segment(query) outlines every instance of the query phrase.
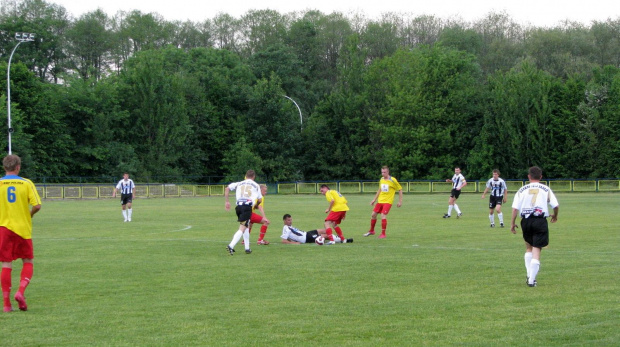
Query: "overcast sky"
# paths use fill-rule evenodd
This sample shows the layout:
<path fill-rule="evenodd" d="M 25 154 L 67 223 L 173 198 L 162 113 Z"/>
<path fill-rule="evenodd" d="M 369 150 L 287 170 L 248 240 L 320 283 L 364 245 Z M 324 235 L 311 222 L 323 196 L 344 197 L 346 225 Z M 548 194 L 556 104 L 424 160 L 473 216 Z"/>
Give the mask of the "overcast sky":
<path fill-rule="evenodd" d="M 378 18 L 381 13 L 389 12 L 408 13 L 415 15 L 434 15 L 443 19 L 460 18 L 469 21 L 480 19 L 490 12 L 507 12 L 517 23 L 538 26 L 553 26 L 566 19 L 589 25 L 593 20 L 604 21 L 608 19 L 620 19 L 620 1 L 616 0 L 563 1 L 541 0 L 425 0 L 421 1 L 403 0 L 398 1 L 388 0 L 317 0 L 305 2 L 290 0 L 238 0 L 234 1 L 190 0 L 46 0 L 50 3 L 61 5 L 71 14 L 76 17 L 99 8 L 108 14 L 113 15 L 120 10 L 127 11 L 138 10 L 144 13 L 157 12 L 167 20 L 175 20 L 200 22 L 214 17 L 219 13 L 226 13 L 238 18 L 251 9 L 271 9 L 283 13 L 315 9 L 327 14 L 337 11 L 346 15 L 352 12 L 362 12 L 369 18 Z"/>

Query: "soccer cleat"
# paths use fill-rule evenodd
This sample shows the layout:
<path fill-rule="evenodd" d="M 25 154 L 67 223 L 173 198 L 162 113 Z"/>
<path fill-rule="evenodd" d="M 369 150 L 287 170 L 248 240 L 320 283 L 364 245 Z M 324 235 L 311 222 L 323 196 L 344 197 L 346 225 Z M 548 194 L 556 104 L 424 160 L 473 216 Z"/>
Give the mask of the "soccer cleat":
<path fill-rule="evenodd" d="M 450 215 L 446 213 L 447 214 L 444 214 L 443 218 L 450 218 L 451 216 Z"/>
<path fill-rule="evenodd" d="M 269 245 L 270 243 L 268 241 L 264 240 L 259 240 L 258 242 L 257 240 L 257 245 Z"/>
<path fill-rule="evenodd" d="M 24 293 L 17 292 L 14 297 L 14 298 L 18 303 L 19 309 L 22 311 L 27 311 L 27 306 L 25 298 L 23 294 Z"/>
<path fill-rule="evenodd" d="M 503 228 L 504 227 L 504 223 L 502 223 L 504 222 L 500 223 L 500 227 Z"/>
<path fill-rule="evenodd" d="M 371 231 L 370 231 L 366 233 L 362 236 L 367 237 L 373 235 L 375 235 L 375 232 Z"/>
<path fill-rule="evenodd" d="M 535 287 L 537 286 L 537 282 L 535 279 L 534 281 L 531 285 L 528 280 L 528 284 L 526 284 L 530 287 Z"/>
<path fill-rule="evenodd" d="M 457 215 L 457 219 L 461 217 L 462 217 L 463 213 L 458 213 Z"/>
<path fill-rule="evenodd" d="M 335 243 L 335 241 L 328 241 L 330 242 L 326 242 L 325 245 L 334 245 Z"/>
<path fill-rule="evenodd" d="M 228 245 L 227 244 L 226 248 L 228 252 L 231 256 L 234 255 L 235 250 Z"/>
<path fill-rule="evenodd" d="M 495 224 L 493 223 L 489 225 L 491 226 L 489 227 L 494 228 L 495 226 Z"/>
<path fill-rule="evenodd" d="M 124 222 L 128 222 L 128 220 L 126 219 L 124 219 Z"/>
<path fill-rule="evenodd" d="M 3 311 L 6 312 L 13 312 L 13 308 L 10 306 L 7 307 L 5 306 Z"/>
<path fill-rule="evenodd" d="M 126 221 L 131 222 L 131 218 L 127 218 L 129 219 Z"/>
<path fill-rule="evenodd" d="M 386 234 L 383 233 L 379 235 L 378 238 L 381 239 L 386 238 Z"/>
<path fill-rule="evenodd" d="M 344 243 L 352 243 L 353 241 L 353 239 L 351 238 L 347 239 L 345 239 L 341 242 Z"/>
<path fill-rule="evenodd" d="M 247 254 L 251 254 L 252 252 L 252 250 L 250 249 L 246 249 L 245 252 Z"/>

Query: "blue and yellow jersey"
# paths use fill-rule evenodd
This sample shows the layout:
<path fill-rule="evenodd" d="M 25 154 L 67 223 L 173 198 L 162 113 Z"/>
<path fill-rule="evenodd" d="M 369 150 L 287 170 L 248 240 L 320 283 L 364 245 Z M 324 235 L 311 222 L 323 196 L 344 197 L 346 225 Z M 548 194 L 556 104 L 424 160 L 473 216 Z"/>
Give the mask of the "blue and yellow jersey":
<path fill-rule="evenodd" d="M 32 239 L 32 221 L 30 211 L 30 206 L 41 205 L 41 199 L 34 185 L 30 180 L 14 175 L 7 176 L 0 178 L 0 226 L 5 227 L 25 239 Z"/>

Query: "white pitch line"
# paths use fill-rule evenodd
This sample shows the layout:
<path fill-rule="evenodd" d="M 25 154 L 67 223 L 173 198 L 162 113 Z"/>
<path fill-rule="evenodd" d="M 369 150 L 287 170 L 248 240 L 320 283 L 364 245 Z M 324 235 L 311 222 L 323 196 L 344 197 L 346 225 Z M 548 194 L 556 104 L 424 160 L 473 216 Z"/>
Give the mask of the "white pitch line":
<path fill-rule="evenodd" d="M 158 233 L 152 233 L 154 234 L 158 234 L 169 233 L 185 231 L 190 229 L 193 227 L 190 225 L 186 225 L 184 228 L 176 230 L 160 232 Z"/>

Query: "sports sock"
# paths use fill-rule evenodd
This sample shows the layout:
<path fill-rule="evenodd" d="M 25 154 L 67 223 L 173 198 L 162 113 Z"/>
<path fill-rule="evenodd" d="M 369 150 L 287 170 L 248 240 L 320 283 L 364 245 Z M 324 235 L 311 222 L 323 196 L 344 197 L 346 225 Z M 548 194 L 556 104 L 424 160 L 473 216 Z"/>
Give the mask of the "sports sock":
<path fill-rule="evenodd" d="M 260 229 L 260 234 L 258 240 L 258 241 L 262 241 L 263 240 L 267 230 L 267 226 L 266 225 L 262 225 Z"/>
<path fill-rule="evenodd" d="M 128 218 L 127 214 L 127 210 L 122 210 L 122 212 L 124 219 L 127 219 Z"/>
<path fill-rule="evenodd" d="M 239 241 L 242 237 L 243 236 L 243 232 L 240 228 L 234 235 L 232 240 L 230 244 L 229 243 L 229 247 L 234 248 L 235 246 Z"/>
<path fill-rule="evenodd" d="M 537 273 L 539 272 L 540 266 L 540 261 L 537 259 L 532 259 L 530 265 L 530 271 L 529 284 L 533 284 L 536 279 Z"/>
<path fill-rule="evenodd" d="M 132 209 L 130 208 L 126 211 L 128 211 L 128 218 L 131 219 L 132 215 Z"/>
<path fill-rule="evenodd" d="M 24 263 L 23 266 L 21 273 L 20 279 L 20 283 L 19 287 L 18 292 L 21 292 L 23 294 L 26 288 L 30 282 L 33 274 L 33 263 Z"/>
<path fill-rule="evenodd" d="M 490 222 L 491 224 L 495 224 L 494 219 L 495 221 L 494 214 L 490 214 L 489 217 Z"/>
<path fill-rule="evenodd" d="M 334 238 L 333 233 L 331 228 L 328 228 L 326 229 L 327 239 L 329 239 L 330 241 L 334 241 Z"/>
<path fill-rule="evenodd" d="M 453 205 L 449 205 L 448 211 L 447 215 L 448 213 L 448 216 L 450 216 L 452 212 L 454 206 Z"/>
<path fill-rule="evenodd" d="M 246 229 L 243 233 L 244 245 L 246 250 L 249 250 L 250 248 L 250 234 L 248 230 Z"/>
<path fill-rule="evenodd" d="M 336 232 L 338 236 L 342 239 L 344 239 L 343 233 L 340 227 L 338 225 L 335 229 Z"/>
<path fill-rule="evenodd" d="M 3 267 L 0 275 L 0 279 L 3 297 L 4 305 L 4 307 L 11 307 L 10 295 L 11 289 L 11 275 L 12 269 L 10 268 L 5 268 Z"/>
<path fill-rule="evenodd" d="M 342 243 L 343 239 L 339 238 L 341 237 L 335 236 L 334 237 L 334 241 L 337 243 Z"/>
<path fill-rule="evenodd" d="M 498 213 L 498 217 L 500 222 L 501 223 L 503 224 L 504 222 L 503 217 L 503 213 Z"/>
<path fill-rule="evenodd" d="M 370 232 L 371 232 L 375 233 L 374 232 L 375 230 L 375 226 L 377 222 L 377 219 L 372 219 L 371 217 Z"/>
<path fill-rule="evenodd" d="M 381 222 L 382 230 L 382 234 L 385 235 L 386 231 L 387 223 L 387 219 L 382 219 Z"/>
<path fill-rule="evenodd" d="M 529 278 L 531 277 L 530 268 L 530 264 L 532 260 L 533 254 L 532 256 L 532 252 L 526 252 L 524 256 L 524 258 L 526 270 L 527 277 Z"/>
<path fill-rule="evenodd" d="M 457 214 L 460 214 L 461 212 L 457 204 L 455 202 L 454 207 L 455 211 L 456 209 Z"/>

